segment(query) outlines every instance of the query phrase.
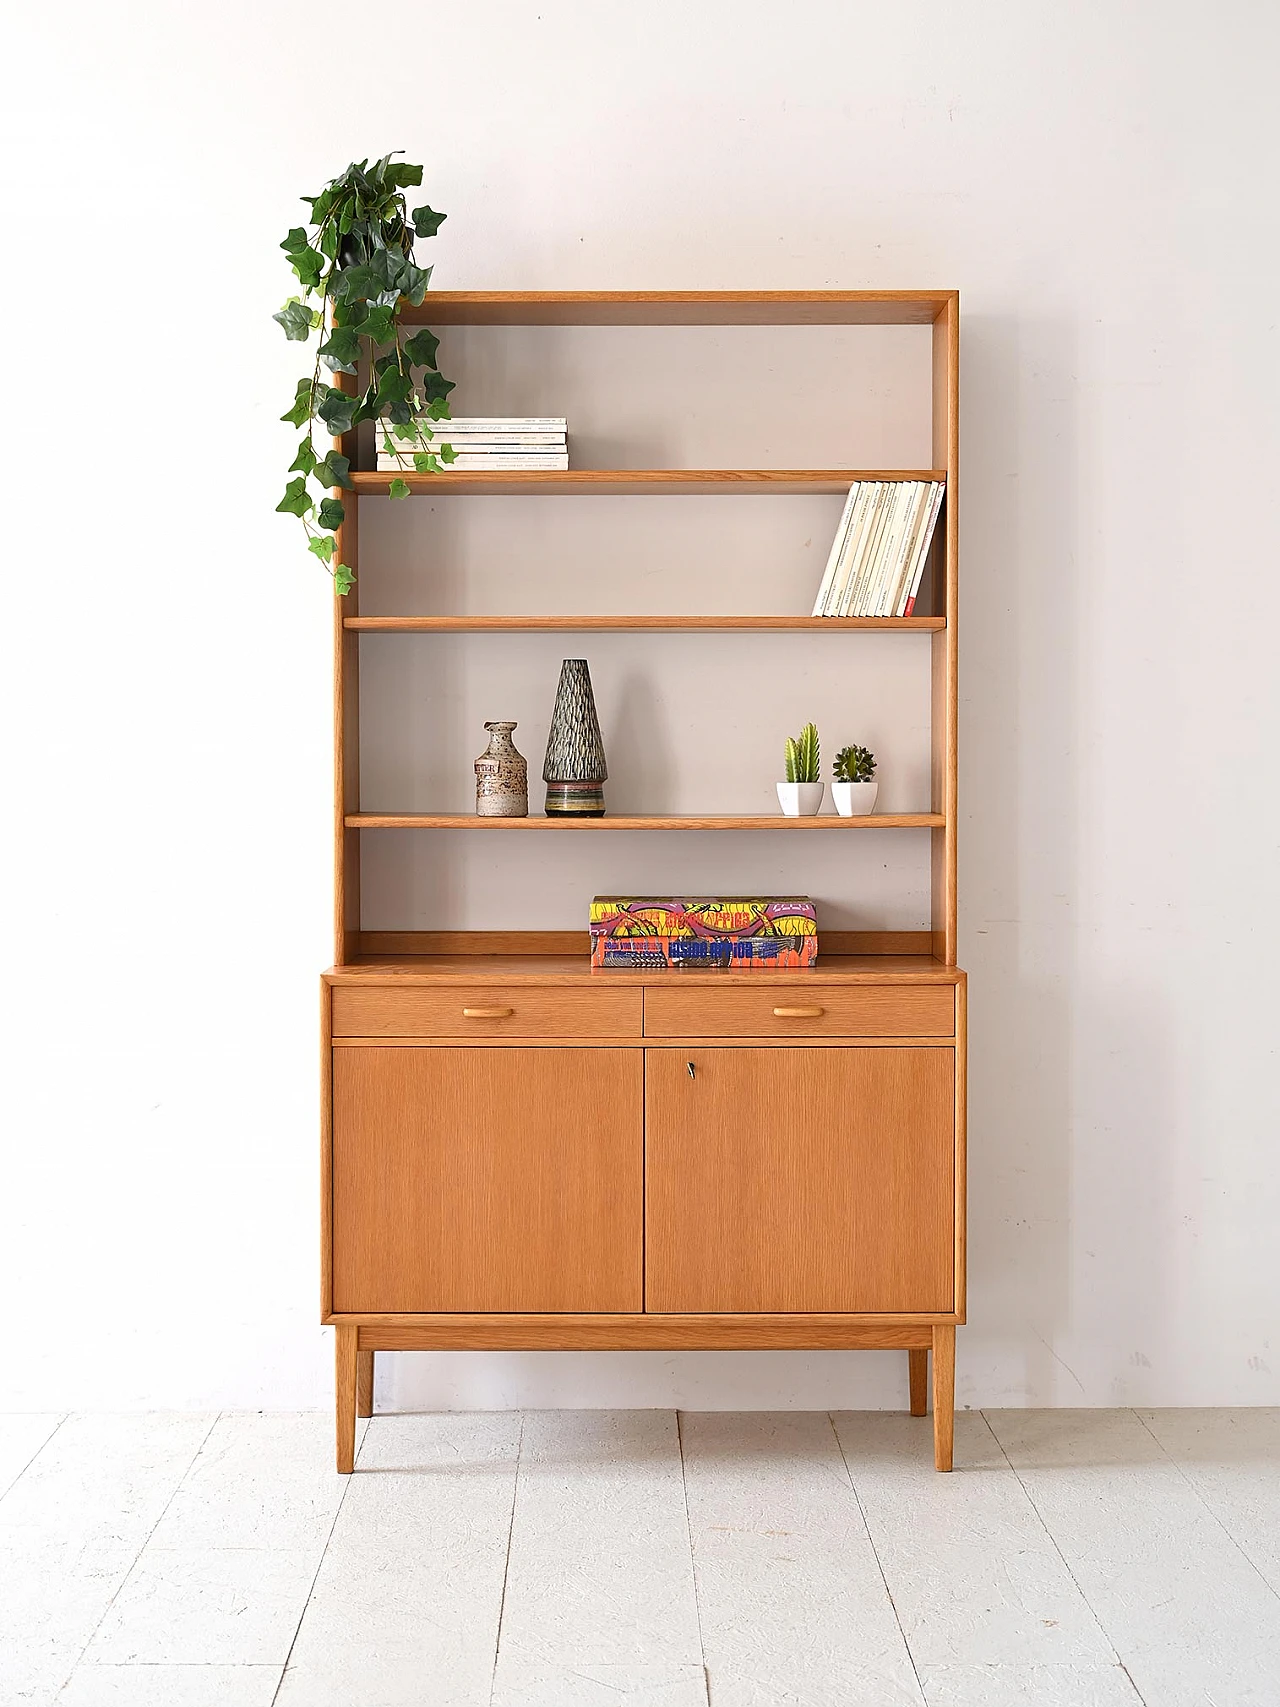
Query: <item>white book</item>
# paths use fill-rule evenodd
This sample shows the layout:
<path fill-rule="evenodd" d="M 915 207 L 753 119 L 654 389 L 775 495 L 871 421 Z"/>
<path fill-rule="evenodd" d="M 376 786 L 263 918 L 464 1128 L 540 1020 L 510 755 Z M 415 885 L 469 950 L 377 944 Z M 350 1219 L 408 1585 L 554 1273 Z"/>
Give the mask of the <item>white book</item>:
<path fill-rule="evenodd" d="M 928 506 L 915 560 L 910 574 L 906 594 L 898 614 L 903 616 L 912 614 L 931 546 L 945 491 L 945 482 L 933 482 Z"/>
<path fill-rule="evenodd" d="M 861 553 L 880 496 L 882 483 L 874 481 L 861 482 L 861 490 L 824 612 L 828 616 L 842 616 L 848 587 Z"/>
<path fill-rule="evenodd" d="M 892 504 L 881 539 L 864 613 L 870 616 L 880 616 L 885 614 L 888 589 L 903 549 L 903 537 L 909 518 L 913 513 L 919 482 L 900 482 L 896 486 Z"/>
<path fill-rule="evenodd" d="M 567 471 L 569 464 L 567 454 L 535 455 L 506 454 L 500 455 L 474 455 L 460 454 L 451 462 L 441 464 L 441 472 L 486 470 L 509 471 Z M 403 459 L 379 453 L 378 460 L 378 472 L 407 474 L 415 472 L 412 456 Z"/>
<path fill-rule="evenodd" d="M 497 432 L 553 431 L 563 437 L 567 430 L 567 418 L 518 417 L 512 418 L 488 417 L 457 417 L 430 423 L 434 431 L 464 433 L 477 432 L 491 434 Z"/>
<path fill-rule="evenodd" d="M 841 594 L 837 614 L 843 617 L 863 614 L 864 592 L 883 528 L 887 511 L 892 502 L 894 482 L 881 481 L 876 483 L 876 495 Z"/>
<path fill-rule="evenodd" d="M 527 444 L 509 444 L 505 441 L 485 440 L 459 437 L 454 439 L 433 436 L 426 439 L 409 442 L 383 438 L 378 441 L 379 454 L 412 454 L 416 451 L 429 450 L 437 453 L 448 444 L 460 454 L 522 455 L 535 454 L 566 455 L 569 448 L 564 440 Z"/>
<path fill-rule="evenodd" d="M 826 603 L 849 531 L 852 516 L 857 503 L 862 483 L 854 482 L 850 487 L 832 543 L 824 572 L 811 615 L 817 617 L 826 614 Z"/>
<path fill-rule="evenodd" d="M 886 617 L 896 615 L 914 559 L 918 537 L 928 506 L 931 482 L 912 482 L 913 491 L 910 503 L 907 508 L 894 558 L 890 565 L 885 589 L 878 614 Z"/>
<path fill-rule="evenodd" d="M 567 431 L 562 428 L 517 430 L 460 427 L 455 422 L 417 422 L 418 432 L 416 436 L 434 443 L 456 442 L 470 445 L 527 446 L 547 446 L 564 450 L 567 442 Z M 383 437 L 391 437 L 397 444 L 396 433 L 407 429 L 394 427 L 384 421 L 378 421 L 379 443 Z"/>

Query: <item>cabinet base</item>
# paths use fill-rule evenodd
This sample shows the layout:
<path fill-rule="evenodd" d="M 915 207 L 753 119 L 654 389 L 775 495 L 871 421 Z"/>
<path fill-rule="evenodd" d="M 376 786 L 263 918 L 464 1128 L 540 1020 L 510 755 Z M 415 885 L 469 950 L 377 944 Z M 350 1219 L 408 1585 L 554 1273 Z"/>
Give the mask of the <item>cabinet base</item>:
<path fill-rule="evenodd" d="M 372 1415 L 374 1355 L 377 1351 L 465 1349 L 492 1350 L 525 1349 L 595 1350 L 662 1349 L 907 1349 L 911 1415 L 925 1415 L 928 1353 L 933 1351 L 934 1452 L 937 1471 L 952 1469 L 954 1414 L 955 1320 L 870 1323 L 834 1316 L 721 1317 L 699 1316 L 454 1316 L 335 1321 L 336 1457 L 338 1473 L 350 1474 L 354 1467 L 356 1418 Z"/>

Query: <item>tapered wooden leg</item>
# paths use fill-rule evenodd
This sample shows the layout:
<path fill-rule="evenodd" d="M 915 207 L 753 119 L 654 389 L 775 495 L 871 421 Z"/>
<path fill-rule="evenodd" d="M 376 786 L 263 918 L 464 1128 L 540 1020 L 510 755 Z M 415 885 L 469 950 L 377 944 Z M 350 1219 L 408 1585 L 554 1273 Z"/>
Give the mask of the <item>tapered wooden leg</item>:
<path fill-rule="evenodd" d="M 951 1471 L 953 1458 L 954 1419 L 955 1329 L 953 1324 L 933 1326 L 933 1389 L 935 1466 L 938 1471 Z"/>
<path fill-rule="evenodd" d="M 909 1350 L 909 1379 L 910 1415 L 920 1417 L 927 1415 L 928 1350 L 923 1348 Z"/>
<path fill-rule="evenodd" d="M 340 1324 L 335 1327 L 336 1447 L 336 1467 L 340 1474 L 351 1474 L 354 1467 L 358 1347 L 358 1330 L 356 1326 Z"/>
<path fill-rule="evenodd" d="M 371 1417 L 373 1412 L 374 1362 L 375 1353 L 371 1350 L 360 1349 L 357 1358 L 356 1415 L 361 1418 Z"/>

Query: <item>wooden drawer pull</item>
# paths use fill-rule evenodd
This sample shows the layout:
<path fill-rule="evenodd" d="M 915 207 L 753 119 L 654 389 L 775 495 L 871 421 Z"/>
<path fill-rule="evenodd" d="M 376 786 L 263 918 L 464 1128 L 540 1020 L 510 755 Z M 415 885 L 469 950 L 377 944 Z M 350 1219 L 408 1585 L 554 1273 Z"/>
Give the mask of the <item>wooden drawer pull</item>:
<path fill-rule="evenodd" d="M 793 1006 L 789 1007 L 774 1007 L 773 1011 L 774 1017 L 785 1018 L 814 1018 L 821 1017 L 824 1013 L 824 1008 L 820 1006 Z"/>
<path fill-rule="evenodd" d="M 513 1016 L 514 1011 L 513 1007 L 465 1007 L 462 1011 L 463 1017 L 472 1018 L 486 1018 L 499 1019 Z"/>

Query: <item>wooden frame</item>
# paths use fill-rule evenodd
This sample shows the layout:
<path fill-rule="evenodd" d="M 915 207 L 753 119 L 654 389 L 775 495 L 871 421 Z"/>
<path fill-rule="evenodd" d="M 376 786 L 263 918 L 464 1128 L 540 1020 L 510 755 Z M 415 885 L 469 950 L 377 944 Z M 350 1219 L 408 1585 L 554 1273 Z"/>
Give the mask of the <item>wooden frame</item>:
<path fill-rule="evenodd" d="M 355 1418 L 372 1410 L 374 1353 L 410 1349 L 906 1349 L 911 1413 L 924 1415 L 932 1368 L 935 1462 L 940 1470 L 951 1465 L 955 1327 L 965 1321 L 965 1211 L 967 983 L 957 965 L 958 457 L 959 300 L 955 291 L 667 292 L 432 292 L 421 309 L 400 308 L 404 323 L 485 326 L 914 325 L 932 327 L 931 470 L 788 469 L 618 470 L 408 476 L 411 493 L 489 495 L 843 493 L 853 479 L 944 479 L 946 487 L 932 614 L 900 619 L 779 616 L 361 616 L 359 583 L 334 607 L 335 884 L 334 963 L 322 984 L 322 1319 L 336 1328 L 338 1468 L 352 1469 Z M 335 1314 L 333 1307 L 332 1063 L 334 1050 L 370 1048 L 510 1048 L 530 1049 L 946 1048 L 955 1059 L 955 1310 L 945 1314 L 810 1315 L 602 1314 Z M 359 795 L 359 641 L 361 633 L 493 633 L 518 632 L 676 632 L 929 633 L 931 653 L 931 810 L 866 819 L 635 815 L 580 821 L 476 819 L 470 815 L 367 810 Z M 332 992 L 343 987 L 446 987 L 479 983 L 554 991 L 592 986 L 585 932 L 363 931 L 360 907 L 360 848 L 364 834 L 441 832 L 459 828 L 560 833 L 721 831 L 892 830 L 931 838 L 931 896 L 927 929 L 824 933 L 822 960 L 802 981 L 811 986 L 943 983 L 956 987 L 954 1034 L 946 1037 L 747 1037 L 585 1036 L 331 1036 Z M 356 471 L 337 545 L 340 560 L 359 569 L 359 503 L 386 493 L 391 475 Z M 755 983 L 750 974 L 681 974 L 681 989 Z M 652 974 L 610 973 L 610 988 L 639 988 L 662 982 Z M 354 433 L 340 443 L 355 464 Z"/>

